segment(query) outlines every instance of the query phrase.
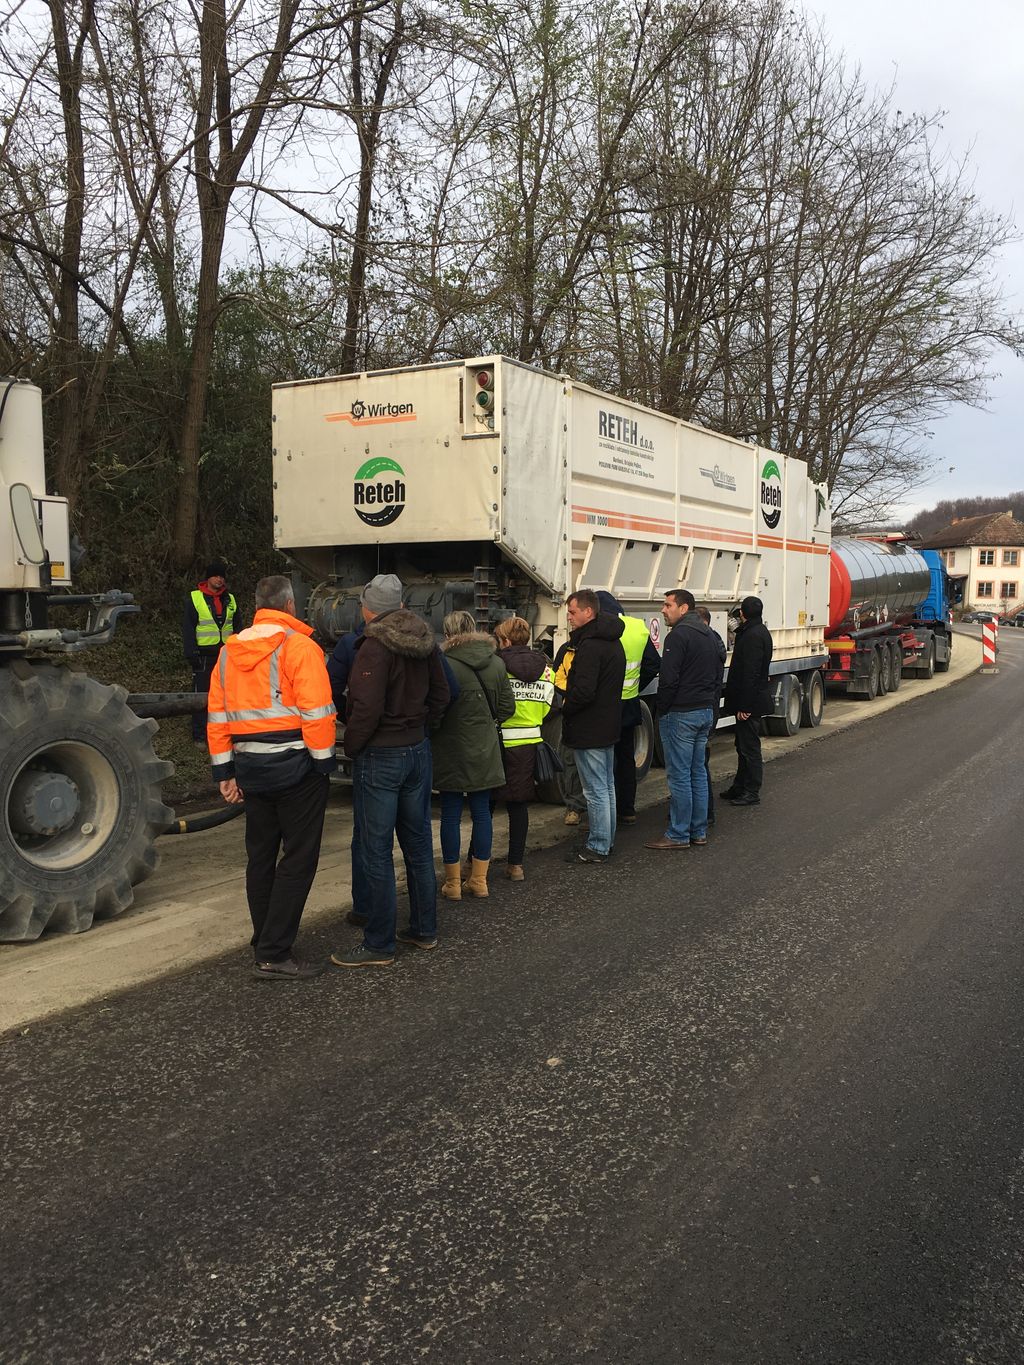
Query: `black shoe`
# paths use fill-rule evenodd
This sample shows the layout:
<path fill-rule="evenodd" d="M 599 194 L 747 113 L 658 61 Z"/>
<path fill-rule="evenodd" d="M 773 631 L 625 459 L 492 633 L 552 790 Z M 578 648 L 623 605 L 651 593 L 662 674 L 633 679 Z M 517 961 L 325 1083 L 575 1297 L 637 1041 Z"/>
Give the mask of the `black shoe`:
<path fill-rule="evenodd" d="M 603 864 L 607 862 L 609 855 L 600 853 L 585 845 L 567 857 L 566 862 L 573 864 Z"/>
<path fill-rule="evenodd" d="M 731 801 L 741 794 L 740 790 L 734 784 L 719 793 L 720 798 Z"/>
<path fill-rule="evenodd" d="M 375 967 L 389 967 L 395 962 L 394 955 L 376 952 L 362 943 L 354 949 L 344 953 L 336 952 L 331 954 L 330 960 L 333 965 L 342 968 Z"/>
<path fill-rule="evenodd" d="M 732 806 L 754 806 L 760 804 L 760 797 L 755 793 L 742 793 L 731 799 Z"/>
<path fill-rule="evenodd" d="M 397 942 L 426 950 L 434 949 L 437 945 L 437 938 L 413 934 L 411 928 L 398 931 L 396 935 Z"/>
<path fill-rule="evenodd" d="M 292 958 L 281 961 L 255 962 L 253 969 L 254 975 L 262 979 L 285 981 L 309 980 L 319 976 L 324 970 L 324 964 L 309 964 L 301 963 Z"/>
<path fill-rule="evenodd" d="M 369 917 L 353 910 L 349 910 L 344 917 L 346 922 L 358 927 L 364 927 L 368 922 Z"/>
<path fill-rule="evenodd" d="M 637 821 L 637 817 L 635 813 L 627 814 L 618 817 L 620 823 L 628 825 L 634 825 Z"/>

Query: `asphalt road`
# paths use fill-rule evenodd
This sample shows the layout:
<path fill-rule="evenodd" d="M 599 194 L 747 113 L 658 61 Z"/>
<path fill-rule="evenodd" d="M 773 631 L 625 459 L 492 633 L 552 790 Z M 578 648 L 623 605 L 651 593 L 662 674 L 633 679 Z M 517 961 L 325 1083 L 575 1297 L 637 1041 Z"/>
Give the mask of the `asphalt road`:
<path fill-rule="evenodd" d="M 710 846 L 684 854 L 645 854 L 641 842 L 662 829 L 654 812 L 622 835 L 612 866 L 567 867 L 558 848 L 534 857 L 524 886 L 497 885 L 491 901 L 446 910 L 440 951 L 405 955 L 389 973 L 336 974 L 300 988 L 250 980 L 244 951 L 0 1040 L 0 1362 L 617 1362 L 1019 1365 L 1024 1359 L 1024 935 L 1020 822 L 1024 632 L 1004 632 L 1000 674 L 974 677 L 770 764 L 761 808 L 723 811 Z M 355 936 L 342 929 L 305 943 L 320 953 Z"/>

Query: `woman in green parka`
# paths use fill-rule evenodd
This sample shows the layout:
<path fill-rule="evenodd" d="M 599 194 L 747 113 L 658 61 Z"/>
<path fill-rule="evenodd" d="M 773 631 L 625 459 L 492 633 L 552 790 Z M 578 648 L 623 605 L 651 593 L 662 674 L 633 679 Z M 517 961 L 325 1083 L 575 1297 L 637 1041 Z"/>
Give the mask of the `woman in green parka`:
<path fill-rule="evenodd" d="M 460 693 L 431 737 L 434 785 L 441 797 L 441 843 L 445 878 L 440 892 L 448 899 L 461 899 L 463 890 L 475 897 L 487 897 L 487 873 L 491 854 L 492 836 L 490 793 L 505 781 L 498 727 L 516 711 L 506 667 L 497 656 L 495 638 L 477 631 L 474 618 L 468 611 L 455 611 L 444 618 L 443 626 L 445 638 L 441 646 L 459 684 Z M 460 877 L 460 830 L 463 802 L 468 797 L 472 821 L 471 872 L 464 885 Z"/>

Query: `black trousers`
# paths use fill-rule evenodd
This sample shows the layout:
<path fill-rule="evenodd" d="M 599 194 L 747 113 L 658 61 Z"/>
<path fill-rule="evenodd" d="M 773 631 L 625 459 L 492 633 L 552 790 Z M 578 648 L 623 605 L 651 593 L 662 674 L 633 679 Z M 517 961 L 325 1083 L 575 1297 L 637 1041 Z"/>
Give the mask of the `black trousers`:
<path fill-rule="evenodd" d="M 521 866 L 524 860 L 529 827 L 529 802 L 507 800 L 505 804 L 509 823 L 509 842 L 507 858 L 507 864 L 511 866 Z M 496 810 L 497 802 L 491 799 L 490 810 L 492 818 Z"/>
<path fill-rule="evenodd" d="M 313 772 L 296 786 L 274 793 L 246 793 L 246 891 L 254 931 L 251 941 L 257 962 L 285 961 L 295 941 L 308 894 L 317 870 L 329 781 L 328 776 Z"/>
<path fill-rule="evenodd" d="M 201 654 L 198 666 L 193 666 L 193 691 L 197 693 L 208 694 L 210 689 L 210 679 L 219 655 L 219 653 Z M 193 739 L 206 742 L 208 714 L 206 709 L 192 713 L 191 719 Z"/>
<path fill-rule="evenodd" d="M 614 778 L 617 818 L 634 815 L 637 783 L 635 755 L 635 736 L 636 726 L 624 726 L 614 750 Z"/>
<path fill-rule="evenodd" d="M 735 744 L 737 755 L 737 772 L 734 785 L 738 792 L 758 795 L 763 781 L 763 765 L 760 736 L 761 717 L 752 716 L 746 720 L 741 720 L 737 717 L 735 724 Z"/>

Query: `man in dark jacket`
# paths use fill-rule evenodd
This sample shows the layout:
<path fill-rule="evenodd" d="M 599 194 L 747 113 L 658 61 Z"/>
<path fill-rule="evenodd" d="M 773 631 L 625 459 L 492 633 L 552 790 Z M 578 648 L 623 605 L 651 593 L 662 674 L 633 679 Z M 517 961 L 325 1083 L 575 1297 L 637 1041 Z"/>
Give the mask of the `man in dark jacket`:
<path fill-rule="evenodd" d="M 353 889 L 355 915 L 365 916 L 364 940 L 354 951 L 332 954 L 331 962 L 340 967 L 388 966 L 393 964 L 396 940 L 428 950 L 436 945 L 436 876 L 434 868 L 430 801 L 432 770 L 427 727 L 439 721 L 449 700 L 449 691 L 433 634 L 424 621 L 402 607 L 402 585 L 394 575 L 378 575 L 364 588 L 361 599 L 365 630 L 357 645 L 349 679 L 344 750 L 353 760 L 354 819 L 358 826 L 364 886 Z M 404 857 L 410 901 L 410 927 L 396 934 L 397 903 L 392 844 L 396 835 Z"/>
<path fill-rule="evenodd" d="M 640 698 L 647 687 L 659 674 L 661 659 L 651 639 L 647 622 L 641 618 L 626 615 L 620 602 L 609 592 L 601 590 L 597 592 L 601 611 L 621 617 L 625 629 L 620 640 L 626 659 L 626 670 L 622 693 L 620 738 L 615 747 L 614 765 L 617 821 L 621 823 L 636 823 L 635 805 L 637 780 L 635 747 L 636 731 L 642 720 Z"/>
<path fill-rule="evenodd" d="M 695 599 L 688 590 L 666 591 L 662 612 L 669 629 L 663 647 L 658 693 L 659 732 L 665 757 L 670 798 L 668 827 L 663 837 L 646 842 L 646 848 L 667 851 L 683 849 L 707 843 L 708 786 L 704 755 L 714 718 L 714 707 L 721 684 L 723 664 L 709 628 L 695 612 Z"/>
<path fill-rule="evenodd" d="M 227 587 L 227 567 L 222 560 L 213 560 L 206 568 L 203 576 L 185 600 L 181 624 L 184 655 L 192 671 L 194 693 L 209 694 L 211 675 L 223 645 L 230 636 L 244 629 L 244 623 L 238 614 L 236 600 Z M 193 741 L 201 750 L 206 748 L 208 718 L 206 709 L 192 713 L 191 720 Z"/>
<path fill-rule="evenodd" d="M 575 654 L 568 674 L 562 716 L 562 743 L 573 750 L 588 809 L 589 839 L 570 859 L 574 863 L 605 863 L 613 845 L 616 825 L 616 810 L 614 776 L 614 748 L 621 734 L 621 701 L 626 659 L 619 640 L 624 630 L 622 618 L 600 612 L 596 593 L 584 589 L 570 595 L 566 605 L 571 630 L 569 643 Z"/>
<path fill-rule="evenodd" d="M 735 744 L 737 755 L 737 773 L 731 786 L 720 794 L 735 806 L 759 805 L 763 774 L 760 734 L 760 717 L 772 712 L 774 707 L 769 671 L 773 650 L 772 638 L 762 619 L 763 605 L 761 599 L 751 596 L 744 599 L 739 610 L 741 624 L 737 629 L 724 692 L 724 710 L 735 715 Z"/>

